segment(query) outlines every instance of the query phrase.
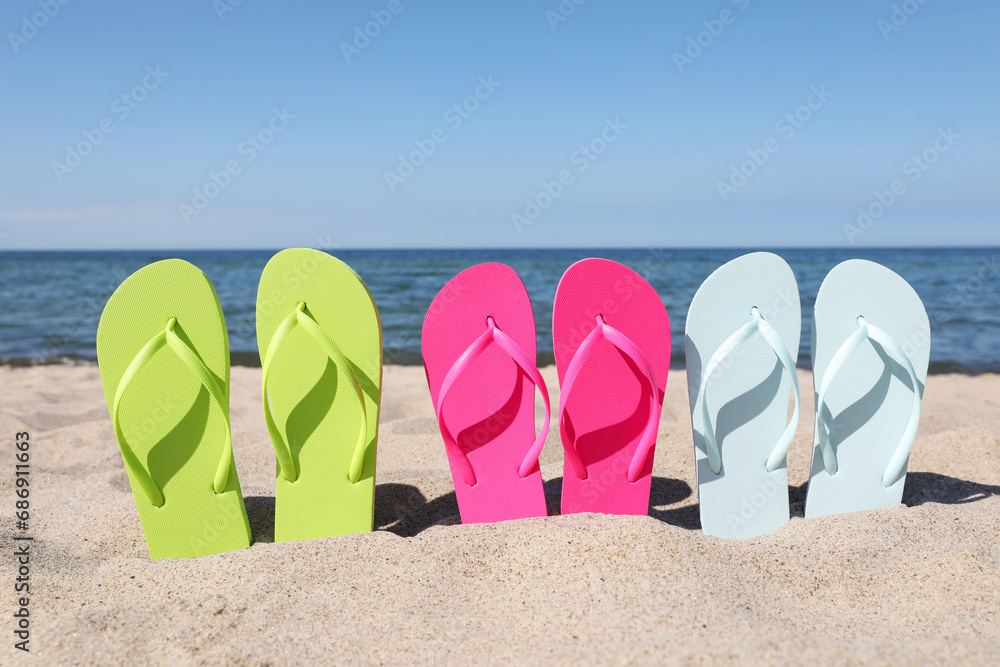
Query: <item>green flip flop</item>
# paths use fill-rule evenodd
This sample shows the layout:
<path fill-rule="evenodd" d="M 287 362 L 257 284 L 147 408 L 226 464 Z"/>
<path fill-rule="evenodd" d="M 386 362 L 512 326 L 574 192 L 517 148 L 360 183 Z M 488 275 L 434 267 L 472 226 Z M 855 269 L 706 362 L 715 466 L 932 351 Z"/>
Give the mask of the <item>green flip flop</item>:
<path fill-rule="evenodd" d="M 372 531 L 374 515 L 375 470 L 382 373 L 381 328 L 377 308 L 364 282 L 347 264 L 319 250 L 298 248 L 281 251 L 269 261 L 261 276 L 256 307 L 257 338 L 262 362 L 262 396 L 265 418 L 278 462 L 276 480 L 275 542 L 326 537 Z"/>
<path fill-rule="evenodd" d="M 229 410 L 229 351 L 228 336 L 220 303 L 211 282 L 198 268 L 183 260 L 169 259 L 148 265 L 125 280 L 110 298 L 102 314 L 97 335 L 97 355 L 103 387 L 151 558 L 194 557 L 249 547 L 251 534 L 233 458 Z"/>

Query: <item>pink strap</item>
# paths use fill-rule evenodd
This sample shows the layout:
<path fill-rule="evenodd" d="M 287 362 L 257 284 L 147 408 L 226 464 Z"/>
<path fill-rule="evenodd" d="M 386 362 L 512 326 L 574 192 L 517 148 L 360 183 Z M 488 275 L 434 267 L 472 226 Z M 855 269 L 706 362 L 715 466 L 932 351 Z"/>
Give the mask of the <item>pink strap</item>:
<path fill-rule="evenodd" d="M 566 430 L 564 414 L 572 388 L 583 364 L 598 341 L 603 338 L 627 355 L 634 361 L 649 383 L 651 390 L 650 417 L 628 469 L 628 481 L 633 484 L 639 477 L 650 449 L 655 444 L 660 414 L 658 396 L 659 392 L 654 373 L 644 356 L 636 345 L 621 332 L 605 323 L 601 315 L 596 315 L 597 324 L 580 346 L 571 360 L 564 377 L 568 378 L 561 390 L 559 418 L 561 438 L 566 455 L 577 477 L 581 479 L 588 479 L 588 473 L 573 440 L 569 436 Z"/>
<path fill-rule="evenodd" d="M 492 343 L 496 343 L 528 376 L 541 393 L 545 408 L 545 416 L 542 428 L 521 464 L 518 473 L 521 478 L 526 477 L 536 466 L 549 430 L 551 414 L 548 392 L 545 383 L 536 366 L 528 358 L 515 341 L 497 327 L 492 317 L 487 317 L 489 328 L 474 342 L 465 351 L 455 362 L 446 375 L 442 383 L 436 407 L 436 413 L 440 428 L 446 447 L 453 455 L 460 468 L 460 472 L 466 484 L 473 487 L 478 482 L 473 468 L 466 455 L 448 429 L 442 417 L 444 403 L 449 390 L 457 379 L 482 352 Z"/>

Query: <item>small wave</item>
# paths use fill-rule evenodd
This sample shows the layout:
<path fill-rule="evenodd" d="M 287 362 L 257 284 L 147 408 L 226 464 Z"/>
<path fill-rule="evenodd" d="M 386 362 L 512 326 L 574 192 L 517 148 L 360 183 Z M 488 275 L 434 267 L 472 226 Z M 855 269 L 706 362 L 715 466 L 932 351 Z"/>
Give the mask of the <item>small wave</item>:
<path fill-rule="evenodd" d="M 26 367 L 50 365 L 80 366 L 87 367 L 96 367 L 97 363 L 96 359 L 72 355 L 59 355 L 39 358 L 28 358 L 20 357 L 4 358 L 0 359 L 0 366 L 19 367 Z"/>

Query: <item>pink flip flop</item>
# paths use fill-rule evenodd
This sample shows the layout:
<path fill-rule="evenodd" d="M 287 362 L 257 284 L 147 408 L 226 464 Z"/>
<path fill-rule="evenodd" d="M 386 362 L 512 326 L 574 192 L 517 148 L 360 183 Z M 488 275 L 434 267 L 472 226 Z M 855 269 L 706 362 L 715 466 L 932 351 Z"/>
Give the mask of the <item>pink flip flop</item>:
<path fill-rule="evenodd" d="M 558 286 L 553 309 L 553 340 L 560 387 L 559 425 L 565 458 L 562 492 L 562 513 L 648 514 L 654 449 L 670 362 L 671 338 L 669 318 L 661 299 L 650 284 L 630 268 L 609 260 L 592 258 L 579 261 L 567 269 Z"/>
<path fill-rule="evenodd" d="M 430 392 L 447 453 L 463 523 L 482 523 L 548 515 L 538 461 L 548 431 L 551 414 L 546 386 L 535 364 L 536 336 L 532 307 L 526 289 L 514 270 L 498 262 L 472 266 L 449 281 L 434 298 L 425 317 L 422 332 L 422 353 Z M 545 419 L 540 434 L 535 434 L 534 391 L 539 389 L 545 404 Z"/>

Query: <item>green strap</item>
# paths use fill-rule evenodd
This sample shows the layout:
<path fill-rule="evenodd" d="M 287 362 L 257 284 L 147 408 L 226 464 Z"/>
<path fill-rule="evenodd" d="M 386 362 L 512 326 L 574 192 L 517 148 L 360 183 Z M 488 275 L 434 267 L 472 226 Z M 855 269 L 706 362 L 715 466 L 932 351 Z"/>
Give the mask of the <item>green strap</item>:
<path fill-rule="evenodd" d="M 112 419 L 125 462 L 149 500 L 156 507 L 162 507 L 165 502 L 163 494 L 149 472 L 141 463 L 124 436 L 119 417 L 119 408 L 126 390 L 143 366 L 165 345 L 169 346 L 188 367 L 206 389 L 219 407 L 226 426 L 226 438 L 222 455 L 212 484 L 215 494 L 223 493 L 228 483 L 228 475 L 233 462 L 231 430 L 228 407 L 228 401 L 200 356 L 187 345 L 174 331 L 176 319 L 171 317 L 164 330 L 155 336 L 142 348 L 129 365 L 118 384 L 112 410 Z"/>
<path fill-rule="evenodd" d="M 358 400 L 361 412 L 361 427 L 350 465 L 348 477 L 352 484 L 360 480 L 367 443 L 367 416 L 363 392 L 351 365 L 319 324 L 305 312 L 305 302 L 299 302 L 295 311 L 285 318 L 274 333 L 262 362 L 263 375 L 262 380 L 262 397 L 266 423 L 283 477 L 290 482 L 294 482 L 299 476 L 289 447 L 282 437 L 273 419 L 268 400 L 268 381 L 271 361 L 289 332 L 297 325 L 301 326 L 324 351 L 340 372 L 351 384 Z"/>

